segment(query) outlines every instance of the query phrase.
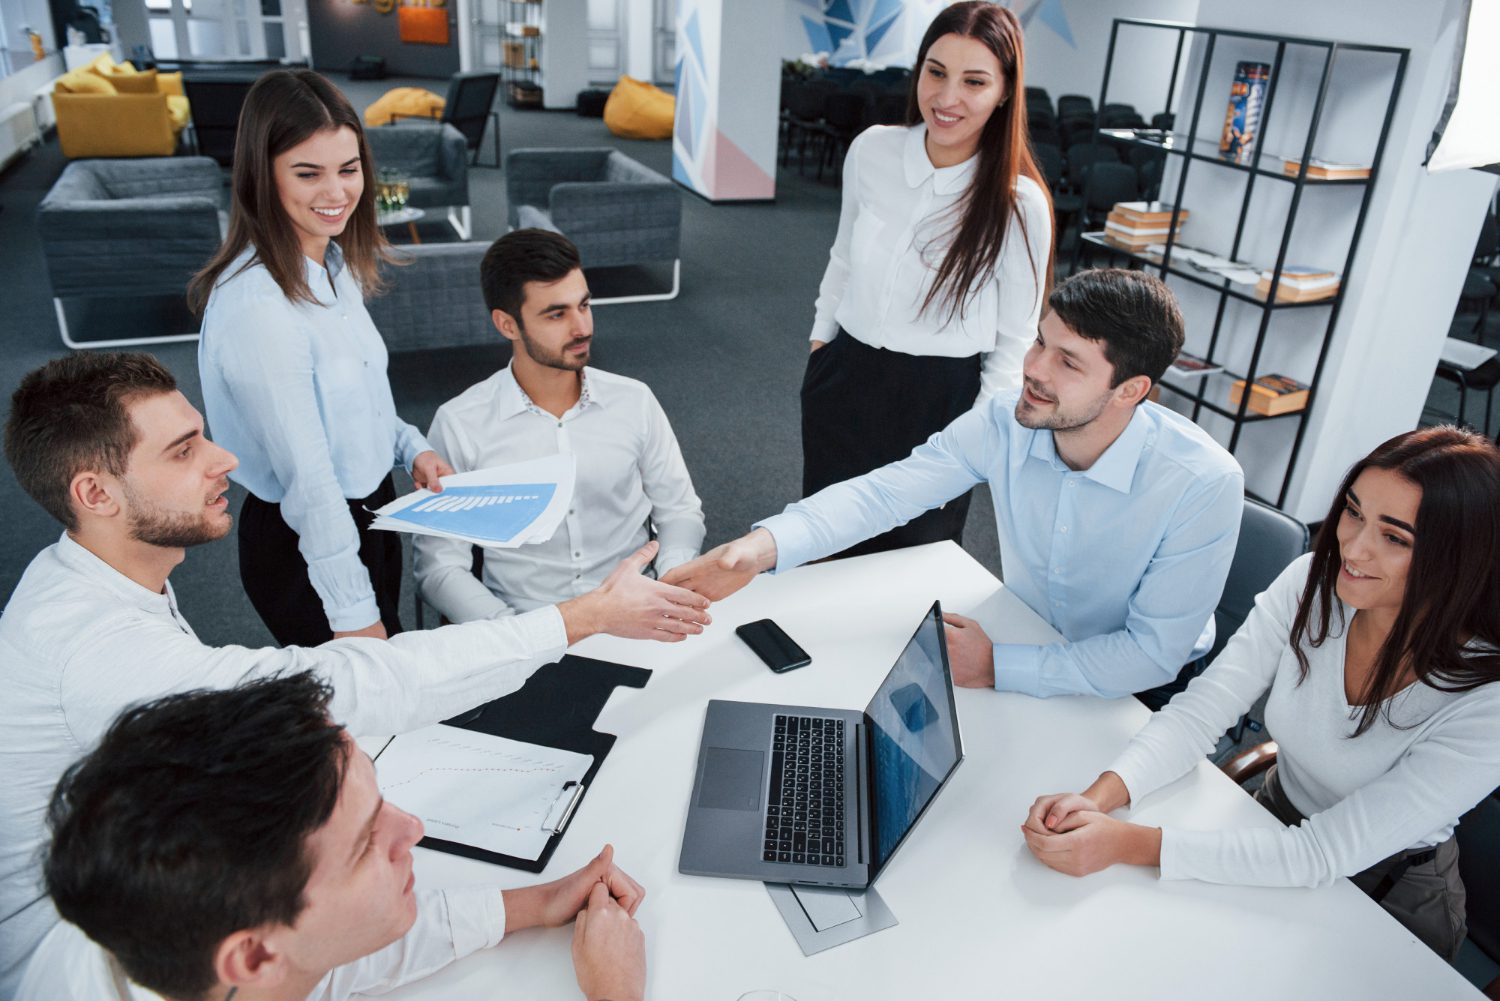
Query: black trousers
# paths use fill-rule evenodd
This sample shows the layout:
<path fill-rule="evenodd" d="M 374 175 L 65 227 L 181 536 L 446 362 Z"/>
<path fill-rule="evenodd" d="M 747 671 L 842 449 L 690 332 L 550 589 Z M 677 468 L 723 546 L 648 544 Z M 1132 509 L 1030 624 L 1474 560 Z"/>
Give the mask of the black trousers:
<path fill-rule="evenodd" d="M 802 390 L 803 496 L 901 459 L 973 406 L 980 389 L 980 355 L 959 358 L 911 355 L 868 346 L 840 329 L 838 337 L 809 356 Z M 850 547 L 838 556 L 862 555 L 949 539 L 960 544 L 972 492 L 968 492 L 890 531 Z"/>
<path fill-rule="evenodd" d="M 239 567 L 242 583 L 251 603 L 279 644 L 286 646 L 314 646 L 330 640 L 333 635 L 321 600 L 310 582 L 307 566 L 298 548 L 299 536 L 282 518 L 280 507 L 248 493 L 241 509 L 238 530 Z M 367 509 L 375 509 L 395 499 L 396 492 L 389 474 L 368 498 L 347 501 L 359 534 L 359 557 L 371 576 L 381 620 L 389 636 L 403 631 L 398 614 L 403 569 L 401 540 L 397 533 L 368 529 L 374 518 Z"/>

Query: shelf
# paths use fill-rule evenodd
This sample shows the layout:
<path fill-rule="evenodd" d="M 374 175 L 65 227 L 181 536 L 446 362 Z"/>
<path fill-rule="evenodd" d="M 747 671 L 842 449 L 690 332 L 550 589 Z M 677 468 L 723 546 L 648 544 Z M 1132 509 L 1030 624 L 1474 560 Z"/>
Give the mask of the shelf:
<path fill-rule="evenodd" d="M 1275 310 L 1294 309 L 1332 305 L 1340 299 L 1343 291 L 1323 299 L 1297 302 L 1271 302 L 1258 293 L 1253 286 L 1232 282 L 1216 273 L 1176 264 L 1166 264 L 1165 272 L 1202 287 L 1224 294 L 1234 299 L 1254 305 Z M 1100 232 L 1086 232 L 1081 234 L 1081 240 L 1108 251 L 1157 268 L 1162 268 L 1162 256 L 1141 250 L 1132 250 L 1105 240 Z"/>
<path fill-rule="evenodd" d="M 1199 382 L 1200 388 L 1195 391 L 1167 381 L 1165 377 L 1157 383 L 1162 389 L 1201 406 L 1205 409 L 1232 421 L 1237 418 L 1238 404 L 1230 404 L 1230 386 L 1243 377 L 1227 369 L 1202 375 L 1185 377 Z M 1246 424 L 1280 420 L 1302 416 L 1307 412 L 1306 408 L 1273 415 L 1266 415 L 1247 409 L 1241 422 Z"/>
<path fill-rule="evenodd" d="M 1285 174 L 1281 168 L 1276 170 L 1231 161 L 1220 155 L 1217 140 L 1190 137 L 1183 133 L 1158 130 L 1112 129 L 1099 129 L 1099 135 L 1108 140 L 1151 149 L 1156 149 L 1172 155 L 1184 156 L 1192 160 L 1216 164 L 1230 169 L 1293 183 L 1298 180 L 1297 176 Z M 1366 186 L 1375 179 L 1373 168 L 1369 177 L 1328 180 L 1307 177 L 1302 180 L 1308 186 L 1326 187 L 1345 186 Z M 1284 157 L 1264 152 L 1260 158 L 1282 164 Z"/>

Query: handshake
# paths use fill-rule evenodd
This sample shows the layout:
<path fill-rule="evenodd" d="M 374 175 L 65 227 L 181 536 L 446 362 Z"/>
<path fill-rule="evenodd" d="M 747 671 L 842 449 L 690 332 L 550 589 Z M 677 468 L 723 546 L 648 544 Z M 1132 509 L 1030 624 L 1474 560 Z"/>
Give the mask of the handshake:
<path fill-rule="evenodd" d="M 700 633 L 712 620 L 707 610 L 710 604 L 738 591 L 759 573 L 776 565 L 775 539 L 764 529 L 756 529 L 747 535 L 720 546 L 664 574 L 660 580 L 652 580 L 641 573 L 658 552 L 658 544 L 652 540 L 621 562 L 599 587 L 588 594 L 560 603 L 569 645 L 598 632 L 622 637 L 675 642 Z"/>

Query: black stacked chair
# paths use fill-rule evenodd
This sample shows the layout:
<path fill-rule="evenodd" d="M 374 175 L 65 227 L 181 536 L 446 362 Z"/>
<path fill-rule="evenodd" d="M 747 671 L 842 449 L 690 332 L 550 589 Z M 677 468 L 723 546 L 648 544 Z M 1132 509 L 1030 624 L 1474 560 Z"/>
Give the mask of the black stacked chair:
<path fill-rule="evenodd" d="M 823 144 L 818 163 L 817 176 L 821 181 L 824 164 L 832 162 L 836 172 L 841 173 L 844 153 L 852 140 L 867 125 L 867 109 L 869 103 L 865 94 L 846 92 L 837 92 L 826 95 L 823 126 L 819 134 Z"/>
<path fill-rule="evenodd" d="M 782 163 L 785 164 L 794 144 L 797 148 L 799 174 L 804 164 L 809 138 L 815 142 L 823 129 L 823 121 L 827 98 L 835 86 L 826 80 L 806 80 L 793 82 L 788 88 L 786 96 L 785 143 L 782 149 Z"/>
<path fill-rule="evenodd" d="M 1080 225 L 1082 230 L 1102 229 L 1108 214 L 1118 202 L 1136 200 L 1139 194 L 1137 172 L 1133 167 L 1119 162 L 1099 161 L 1087 168 L 1084 192 L 1084 206 Z M 1085 246 L 1080 239 L 1080 248 Z"/>
<path fill-rule="evenodd" d="M 877 97 L 871 115 L 871 124 L 890 125 L 903 125 L 906 121 L 908 97 L 904 94 L 886 93 Z"/>
<path fill-rule="evenodd" d="M 1091 98 L 1082 95 L 1071 94 L 1058 96 L 1056 103 L 1058 118 L 1070 117 L 1074 115 L 1091 118 L 1094 116 L 1094 106 Z"/>
<path fill-rule="evenodd" d="M 1163 112 L 1153 115 L 1150 121 L 1150 127 L 1152 128 L 1170 131 L 1175 127 L 1175 115 L 1167 112 Z"/>
<path fill-rule="evenodd" d="M 1062 188 L 1065 178 L 1064 160 L 1060 148 L 1054 144 L 1034 142 L 1033 151 L 1038 166 L 1055 200 Z"/>

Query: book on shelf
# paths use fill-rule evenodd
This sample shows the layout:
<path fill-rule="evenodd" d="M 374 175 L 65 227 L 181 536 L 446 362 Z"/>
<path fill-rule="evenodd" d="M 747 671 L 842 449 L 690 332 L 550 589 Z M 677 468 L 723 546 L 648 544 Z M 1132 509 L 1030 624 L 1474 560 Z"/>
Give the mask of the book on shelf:
<path fill-rule="evenodd" d="M 1157 224 L 1165 226 L 1170 224 L 1173 212 L 1173 203 L 1157 201 L 1117 202 L 1113 207 L 1110 215 L 1130 224 Z M 1190 210 L 1183 208 L 1178 213 L 1179 225 L 1190 217 Z"/>
<path fill-rule="evenodd" d="M 1267 416 L 1273 416 L 1305 409 L 1309 393 L 1308 385 L 1285 375 L 1271 374 L 1257 378 L 1251 387 L 1248 410 Z M 1229 401 L 1231 406 L 1239 406 L 1245 387 L 1245 379 L 1235 380 L 1231 387 Z"/>
<path fill-rule="evenodd" d="M 1341 283 L 1339 274 L 1328 271 L 1299 266 L 1287 266 L 1282 269 L 1277 294 L 1277 302 L 1291 302 L 1312 301 L 1332 297 L 1338 293 Z M 1269 295 L 1273 272 L 1266 270 L 1261 272 L 1257 290 L 1263 297 Z"/>
<path fill-rule="evenodd" d="M 1345 163 L 1326 161 L 1311 157 L 1308 161 L 1306 176 L 1311 179 L 1324 180 L 1335 180 L 1369 178 L 1371 172 L 1370 165 L 1355 163 Z M 1285 158 L 1283 170 L 1287 176 L 1296 176 L 1301 168 L 1300 159 Z"/>
<path fill-rule="evenodd" d="M 1183 377 L 1204 376 L 1224 371 L 1223 366 L 1185 351 L 1180 351 L 1168 370 Z"/>
<path fill-rule="evenodd" d="M 1133 249 L 1140 249 L 1154 243 L 1161 243 L 1165 237 L 1174 232 L 1169 217 L 1161 222 L 1133 220 L 1125 217 L 1115 210 L 1106 217 L 1104 236 L 1106 240 Z M 1176 232 L 1180 233 L 1181 225 L 1180 220 Z"/>

